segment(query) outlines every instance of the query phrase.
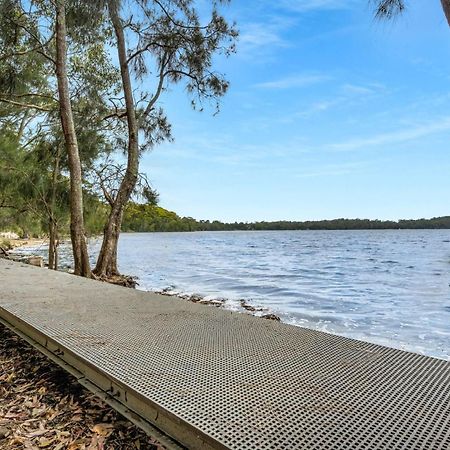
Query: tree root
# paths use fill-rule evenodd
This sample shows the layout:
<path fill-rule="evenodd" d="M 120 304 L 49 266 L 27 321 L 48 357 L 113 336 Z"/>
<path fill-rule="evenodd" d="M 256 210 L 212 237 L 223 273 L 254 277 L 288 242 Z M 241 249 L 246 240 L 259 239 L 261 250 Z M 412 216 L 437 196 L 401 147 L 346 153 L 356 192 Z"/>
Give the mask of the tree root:
<path fill-rule="evenodd" d="M 137 277 L 130 276 L 118 274 L 112 275 L 96 275 L 92 274 L 92 278 L 96 280 L 106 282 L 112 284 L 135 289 L 138 284 Z"/>

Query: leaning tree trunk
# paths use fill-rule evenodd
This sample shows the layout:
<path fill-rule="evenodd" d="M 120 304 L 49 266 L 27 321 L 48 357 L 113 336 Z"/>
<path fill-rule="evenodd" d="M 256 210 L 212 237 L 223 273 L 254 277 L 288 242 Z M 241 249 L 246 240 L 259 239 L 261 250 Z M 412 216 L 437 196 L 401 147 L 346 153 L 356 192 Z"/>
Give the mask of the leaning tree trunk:
<path fill-rule="evenodd" d="M 450 27 L 450 0 L 441 0 L 441 3 L 446 17 L 449 25 Z"/>
<path fill-rule="evenodd" d="M 106 225 L 104 229 L 104 236 L 102 245 L 94 273 L 101 277 L 105 276 L 118 275 L 117 260 L 117 253 L 118 243 L 125 206 L 129 200 L 138 180 L 139 160 L 138 125 L 136 116 L 131 79 L 127 59 L 127 55 L 125 39 L 122 22 L 119 16 L 117 0 L 108 0 L 108 8 L 111 21 L 115 32 L 125 101 L 128 130 L 128 156 L 126 172 L 120 186 L 116 197 L 111 207 L 111 211 Z"/>
<path fill-rule="evenodd" d="M 70 216 L 71 220 L 70 227 L 74 261 L 74 270 L 76 275 L 90 277 L 91 273 L 84 230 L 82 181 L 81 164 L 71 105 L 67 72 L 66 24 L 65 9 L 65 0 L 56 0 L 56 72 L 58 88 L 60 109 L 60 115 L 68 158 L 70 177 Z"/>
<path fill-rule="evenodd" d="M 118 242 L 120 233 L 124 207 L 121 207 L 117 199 L 112 208 L 107 223 L 104 229 L 104 235 L 102 245 L 94 272 L 97 276 L 104 277 L 108 277 L 116 275 L 119 275 L 117 263 L 117 256 Z"/>

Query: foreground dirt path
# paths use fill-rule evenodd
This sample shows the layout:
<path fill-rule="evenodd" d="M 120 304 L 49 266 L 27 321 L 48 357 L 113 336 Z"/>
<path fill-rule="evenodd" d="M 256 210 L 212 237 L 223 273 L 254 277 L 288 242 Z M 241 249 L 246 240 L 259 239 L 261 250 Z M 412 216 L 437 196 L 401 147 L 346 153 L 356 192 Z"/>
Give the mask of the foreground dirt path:
<path fill-rule="evenodd" d="M 164 448 L 116 412 L 78 384 L 75 379 L 5 327 L 0 324 L 0 450 L 22 449 L 29 450 L 51 449 L 56 450 L 119 450 L 123 449 L 158 450 Z"/>

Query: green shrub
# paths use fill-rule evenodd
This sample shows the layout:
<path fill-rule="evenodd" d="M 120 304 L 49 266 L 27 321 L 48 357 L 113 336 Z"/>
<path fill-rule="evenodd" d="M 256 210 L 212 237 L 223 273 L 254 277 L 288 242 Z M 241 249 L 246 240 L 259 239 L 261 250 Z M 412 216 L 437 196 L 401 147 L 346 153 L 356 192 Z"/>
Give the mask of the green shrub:
<path fill-rule="evenodd" d="M 13 247 L 10 240 L 9 239 L 1 238 L 0 239 L 0 247 L 1 247 L 5 250 L 11 250 Z"/>

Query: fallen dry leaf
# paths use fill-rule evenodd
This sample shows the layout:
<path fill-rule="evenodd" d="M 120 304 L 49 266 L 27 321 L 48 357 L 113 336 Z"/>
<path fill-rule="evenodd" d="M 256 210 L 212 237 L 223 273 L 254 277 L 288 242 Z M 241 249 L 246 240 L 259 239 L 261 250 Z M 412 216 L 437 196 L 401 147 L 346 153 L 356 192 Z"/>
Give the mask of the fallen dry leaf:
<path fill-rule="evenodd" d="M 96 424 L 92 429 L 92 431 L 101 436 L 106 436 L 110 434 L 113 431 L 114 427 L 112 424 L 104 423 L 98 423 L 100 424 Z"/>
<path fill-rule="evenodd" d="M 51 445 L 52 445 L 55 440 L 55 439 L 40 438 L 38 444 L 39 448 L 47 448 Z"/>

